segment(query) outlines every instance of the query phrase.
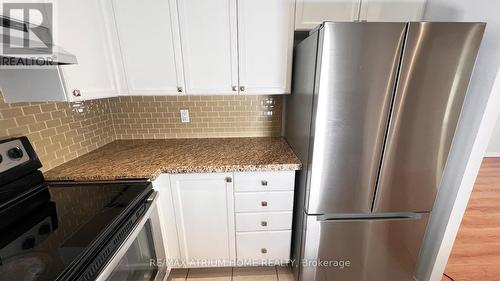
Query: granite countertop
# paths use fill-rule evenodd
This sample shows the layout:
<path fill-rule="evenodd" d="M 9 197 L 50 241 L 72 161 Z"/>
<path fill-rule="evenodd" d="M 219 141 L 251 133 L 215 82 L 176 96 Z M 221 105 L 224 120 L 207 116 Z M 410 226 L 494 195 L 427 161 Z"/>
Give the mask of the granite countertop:
<path fill-rule="evenodd" d="M 296 170 L 301 169 L 301 163 L 285 140 L 281 138 L 208 138 L 206 139 L 178 139 L 156 140 L 117 140 L 89 153 L 54 168 L 44 173 L 46 180 L 51 181 L 91 181 L 125 179 L 135 179 L 144 178 L 153 180 L 162 173 L 195 173 L 241 171 L 263 171 Z"/>

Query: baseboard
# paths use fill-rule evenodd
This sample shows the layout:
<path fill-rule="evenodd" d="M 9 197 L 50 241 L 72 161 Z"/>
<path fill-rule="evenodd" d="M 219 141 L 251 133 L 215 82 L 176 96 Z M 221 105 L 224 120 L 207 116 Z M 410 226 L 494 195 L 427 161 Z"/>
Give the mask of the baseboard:
<path fill-rule="evenodd" d="M 500 157 L 500 152 L 486 152 L 485 156 L 483 157 Z"/>

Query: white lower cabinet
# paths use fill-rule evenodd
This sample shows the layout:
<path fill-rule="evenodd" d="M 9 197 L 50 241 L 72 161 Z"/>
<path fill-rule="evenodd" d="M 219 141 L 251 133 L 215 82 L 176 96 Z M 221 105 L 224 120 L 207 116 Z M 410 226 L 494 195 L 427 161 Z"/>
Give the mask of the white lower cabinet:
<path fill-rule="evenodd" d="M 288 263 L 290 257 L 291 235 L 294 188 L 294 181 L 295 173 L 290 171 L 274 172 L 235 173 L 235 202 L 236 224 L 236 242 L 237 262 L 238 266 L 267 265 Z"/>
<path fill-rule="evenodd" d="M 264 265 L 283 264 L 288 262 L 290 255 L 293 201 L 293 185 L 295 173 L 288 171 L 278 171 L 276 172 L 234 173 L 215 173 L 162 175 L 153 182 L 154 188 L 160 193 L 161 203 L 162 223 L 169 266 L 174 268 L 189 267 L 207 267 Z M 257 180 L 248 181 L 252 177 Z"/>
<path fill-rule="evenodd" d="M 295 171 L 289 171 L 271 172 L 265 171 L 267 172 L 241 172 L 235 173 L 234 177 L 235 185 L 235 192 L 256 191 L 294 191 L 294 185 Z"/>
<path fill-rule="evenodd" d="M 238 266 L 270 265 L 283 264 L 287 263 L 290 255 L 291 231 L 287 230 L 288 231 L 276 231 L 254 232 L 238 232 L 236 241 L 237 247 L 237 252 Z"/>
<path fill-rule="evenodd" d="M 209 174 L 183 174 L 171 175 L 172 193 L 181 259 L 185 262 L 187 267 L 231 266 L 235 259 L 235 232 L 233 202 L 233 194 L 232 173 L 211 173 Z"/>
<path fill-rule="evenodd" d="M 170 263 L 177 263 L 172 265 L 172 267 L 180 267 L 181 258 L 178 240 L 177 227 L 174 208 L 169 174 L 161 174 L 153 183 L 153 188 L 159 193 L 159 202 L 158 207 L 161 219 L 161 226 L 164 237 L 165 256 L 168 258 Z"/>
<path fill-rule="evenodd" d="M 252 212 L 273 211 L 277 211 L 292 210 L 293 206 L 293 191 L 280 192 L 274 191 L 276 192 L 258 192 L 236 193 L 235 196 L 235 208 L 236 212 Z"/>
<path fill-rule="evenodd" d="M 254 213 L 236 213 L 236 231 L 240 232 L 251 231 L 258 231 L 281 230 L 290 230 L 292 225 L 292 214 L 291 210 L 286 212 L 276 212 Z"/>

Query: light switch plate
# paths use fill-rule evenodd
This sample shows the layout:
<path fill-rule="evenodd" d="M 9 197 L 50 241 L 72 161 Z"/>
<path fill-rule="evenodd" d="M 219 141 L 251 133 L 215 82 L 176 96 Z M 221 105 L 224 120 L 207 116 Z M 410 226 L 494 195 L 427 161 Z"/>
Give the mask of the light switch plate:
<path fill-rule="evenodd" d="M 181 122 L 184 123 L 189 123 L 190 121 L 189 110 L 187 109 L 180 109 Z"/>

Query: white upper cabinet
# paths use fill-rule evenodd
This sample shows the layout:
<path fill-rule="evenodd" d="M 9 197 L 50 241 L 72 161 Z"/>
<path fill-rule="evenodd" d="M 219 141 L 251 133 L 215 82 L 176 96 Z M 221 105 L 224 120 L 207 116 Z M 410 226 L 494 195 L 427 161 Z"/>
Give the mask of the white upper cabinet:
<path fill-rule="evenodd" d="M 109 6 L 107 1 L 95 0 L 60 0 L 53 8 L 57 9 L 54 19 L 54 42 L 76 56 L 79 64 L 73 65 L 61 66 L 62 74 L 66 88 L 67 100 L 72 101 L 109 97 L 118 95 L 117 59 L 119 53 L 115 52 L 113 38 L 114 30 L 108 12 Z"/>
<path fill-rule="evenodd" d="M 293 49 L 294 0 L 238 0 L 238 37 L 239 59 L 239 85 L 241 94 L 283 94 L 290 93 L 291 73 L 291 65 Z"/>
<path fill-rule="evenodd" d="M 296 0 L 295 30 L 311 30 L 320 24 L 324 21 L 383 21 L 387 22 L 396 21 L 418 21 L 422 19 L 423 13 L 425 8 L 426 0 Z"/>
<path fill-rule="evenodd" d="M 132 0 L 112 0 L 113 7 L 126 77 L 129 95 L 166 95 L 183 93 L 184 83 L 179 32 L 177 16 L 177 5 L 175 0 L 146 0 L 142 1 Z"/>
<path fill-rule="evenodd" d="M 397 21 L 395 22 L 404 21 L 418 21 L 422 19 L 423 13 L 425 8 L 426 0 L 363 0 L 360 12 L 360 20 L 373 21 Z"/>
<path fill-rule="evenodd" d="M 324 21 L 354 21 L 358 20 L 359 11 L 361 3 L 361 0 L 296 0 L 295 30 L 311 30 L 320 24 Z"/>
<path fill-rule="evenodd" d="M 235 94 L 238 90 L 237 33 L 236 10 L 236 0 L 231 0 L 186 0 L 178 1 L 178 8 L 185 81 L 187 94 L 197 95 L 212 94 Z"/>

